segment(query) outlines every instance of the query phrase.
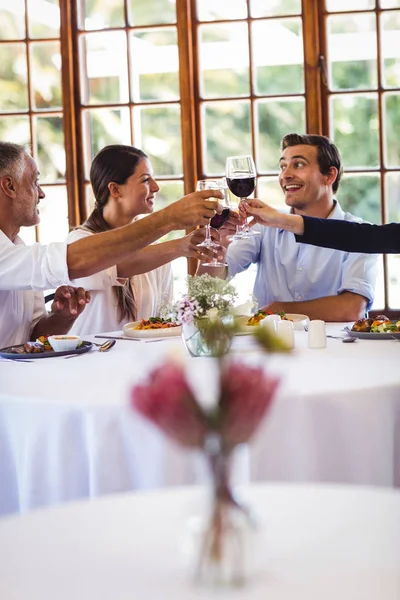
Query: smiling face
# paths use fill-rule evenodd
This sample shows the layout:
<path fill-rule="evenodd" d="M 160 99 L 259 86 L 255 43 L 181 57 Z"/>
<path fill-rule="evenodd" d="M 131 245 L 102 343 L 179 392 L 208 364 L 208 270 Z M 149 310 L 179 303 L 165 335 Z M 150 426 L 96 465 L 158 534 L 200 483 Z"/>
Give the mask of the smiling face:
<path fill-rule="evenodd" d="M 336 169 L 332 167 L 328 175 L 324 175 L 320 172 L 320 168 L 317 157 L 318 148 L 311 145 L 298 145 L 296 146 L 289 146 L 284 149 L 280 161 L 280 169 L 279 182 L 285 196 L 285 201 L 287 205 L 293 208 L 293 212 L 313 214 L 317 209 L 318 213 L 314 215 L 318 217 L 321 210 L 331 210 L 333 205 L 332 190 L 332 184 L 335 178 Z"/>
<path fill-rule="evenodd" d="M 15 197 L 13 205 L 13 213 L 15 224 L 19 227 L 23 226 L 28 227 L 38 224 L 40 220 L 38 205 L 40 201 L 45 195 L 39 184 L 39 172 L 36 164 L 32 157 L 25 153 L 23 160 L 23 168 L 20 176 L 15 178 Z"/>
<path fill-rule="evenodd" d="M 110 191 L 113 195 L 116 189 L 111 186 L 116 186 L 118 190 L 118 201 L 121 213 L 126 216 L 128 222 L 138 215 L 153 213 L 155 206 L 155 195 L 160 189 L 153 176 L 153 171 L 150 163 L 147 158 L 142 158 L 138 163 L 134 173 L 128 178 L 124 184 L 110 184 Z"/>

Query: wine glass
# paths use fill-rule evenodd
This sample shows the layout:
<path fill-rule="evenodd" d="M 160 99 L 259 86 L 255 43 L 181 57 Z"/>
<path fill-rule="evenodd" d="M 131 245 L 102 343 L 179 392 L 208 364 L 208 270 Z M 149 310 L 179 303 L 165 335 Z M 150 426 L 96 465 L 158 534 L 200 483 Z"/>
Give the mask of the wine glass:
<path fill-rule="evenodd" d="M 256 170 L 253 158 L 249 155 L 235 156 L 227 157 L 226 162 L 226 179 L 228 187 L 233 194 L 240 199 L 240 202 L 246 201 L 247 197 L 254 192 L 256 181 Z M 244 239 L 260 233 L 251 229 L 246 222 L 242 225 L 237 225 L 237 229 L 236 233 L 232 239 Z"/>
<path fill-rule="evenodd" d="M 224 180 L 199 180 L 196 187 L 196 191 L 207 189 L 218 189 L 222 191 L 225 199 L 218 199 L 218 205 L 222 208 L 222 212 L 215 215 L 205 227 L 205 238 L 201 243 L 197 244 L 197 247 L 203 247 L 214 250 L 220 249 L 220 245 L 213 241 L 211 235 L 211 227 L 217 229 L 225 223 L 229 216 L 229 201 L 226 187 L 224 187 Z M 228 263 L 219 261 L 214 256 L 210 261 L 202 263 L 202 266 L 215 267 L 224 267 Z"/>

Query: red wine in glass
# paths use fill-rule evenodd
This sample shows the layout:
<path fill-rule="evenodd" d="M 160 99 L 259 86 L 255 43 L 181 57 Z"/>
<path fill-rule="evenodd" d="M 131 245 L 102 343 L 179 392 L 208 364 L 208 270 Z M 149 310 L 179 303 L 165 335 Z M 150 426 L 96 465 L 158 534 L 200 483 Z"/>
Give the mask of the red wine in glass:
<path fill-rule="evenodd" d="M 230 214 L 230 209 L 228 208 L 224 208 L 221 214 L 217 214 L 213 217 L 211 218 L 210 222 L 210 226 L 215 229 L 218 229 L 224 225 L 228 219 Z"/>
<path fill-rule="evenodd" d="M 254 192 L 256 181 L 256 177 L 242 177 L 232 178 L 226 177 L 227 184 L 231 192 L 236 196 L 240 198 L 246 198 Z"/>
<path fill-rule="evenodd" d="M 253 193 L 256 185 L 256 170 L 253 158 L 249 155 L 242 155 L 240 156 L 231 156 L 226 158 L 226 181 L 230 190 L 241 202 L 246 201 L 247 197 Z M 248 238 L 260 233 L 250 229 L 246 221 L 242 224 L 238 224 L 236 232 L 232 239 L 239 239 Z"/>

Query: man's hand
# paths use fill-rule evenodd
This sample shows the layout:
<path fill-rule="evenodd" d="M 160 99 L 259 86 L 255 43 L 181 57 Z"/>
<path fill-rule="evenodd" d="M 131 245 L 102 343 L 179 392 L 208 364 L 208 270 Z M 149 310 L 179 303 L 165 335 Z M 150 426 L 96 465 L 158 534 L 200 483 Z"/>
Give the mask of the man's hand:
<path fill-rule="evenodd" d="M 304 235 L 304 222 L 301 215 L 283 213 L 271 207 L 260 200 L 256 199 L 249 199 L 239 205 L 239 210 L 242 217 L 248 217 L 249 215 L 253 217 L 249 224 L 250 227 L 257 223 L 275 228 L 282 228 L 298 235 Z"/>
<path fill-rule="evenodd" d="M 187 195 L 166 207 L 163 211 L 169 220 L 173 222 L 175 229 L 187 229 L 198 225 L 202 226 L 207 225 L 209 221 L 217 212 L 218 202 L 217 198 L 223 199 L 223 194 L 219 189 L 213 190 L 204 190 L 192 193 Z"/>
<path fill-rule="evenodd" d="M 54 299 L 51 308 L 51 313 L 58 316 L 63 319 L 74 320 L 82 313 L 86 306 L 90 301 L 90 292 L 86 291 L 81 287 L 76 288 L 72 286 L 63 285 L 56 289 Z"/>
<path fill-rule="evenodd" d="M 236 211 L 230 210 L 229 217 L 222 227 L 218 231 L 220 235 L 220 241 L 221 245 L 227 248 L 231 242 L 231 236 L 235 235 L 237 226 L 240 224 L 239 214 Z"/>
<path fill-rule="evenodd" d="M 211 229 L 211 237 L 213 241 L 219 245 L 216 247 L 207 249 L 205 246 L 198 247 L 198 244 L 204 241 L 205 237 L 205 228 L 195 230 L 182 238 L 178 240 L 180 247 L 180 255 L 182 256 L 195 258 L 201 260 L 205 259 L 208 260 L 214 258 L 223 259 L 225 255 L 225 249 L 220 245 L 219 234 L 216 230 Z"/>

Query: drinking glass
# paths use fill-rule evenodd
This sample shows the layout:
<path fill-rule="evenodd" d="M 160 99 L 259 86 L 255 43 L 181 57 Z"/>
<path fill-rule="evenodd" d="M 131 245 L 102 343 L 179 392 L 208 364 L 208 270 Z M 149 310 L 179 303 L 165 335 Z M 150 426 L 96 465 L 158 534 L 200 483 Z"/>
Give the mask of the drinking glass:
<path fill-rule="evenodd" d="M 199 180 L 196 187 L 196 191 L 207 189 L 218 189 L 222 191 L 224 195 L 224 199 L 218 199 L 218 203 L 222 210 L 221 214 L 216 214 L 205 227 L 205 239 L 200 243 L 196 245 L 199 247 L 203 247 L 211 249 L 219 249 L 221 246 L 213 241 L 211 235 L 211 227 L 217 229 L 223 225 L 229 216 L 229 201 L 226 187 L 224 188 L 224 180 Z M 202 266 L 213 267 L 222 267 L 227 266 L 227 262 L 222 262 L 214 257 L 207 262 L 202 263 Z"/>
<path fill-rule="evenodd" d="M 253 193 L 256 185 L 256 170 L 253 158 L 249 155 L 235 156 L 227 157 L 226 162 L 226 179 L 228 187 L 233 194 L 240 199 L 240 202 L 246 201 L 247 197 Z M 237 225 L 237 229 L 236 233 L 232 239 L 241 239 L 250 237 L 260 233 L 251 229 L 246 222 L 242 225 Z"/>

